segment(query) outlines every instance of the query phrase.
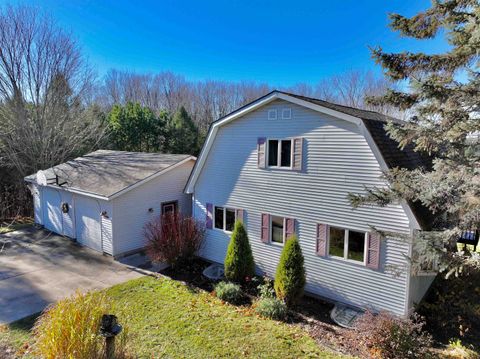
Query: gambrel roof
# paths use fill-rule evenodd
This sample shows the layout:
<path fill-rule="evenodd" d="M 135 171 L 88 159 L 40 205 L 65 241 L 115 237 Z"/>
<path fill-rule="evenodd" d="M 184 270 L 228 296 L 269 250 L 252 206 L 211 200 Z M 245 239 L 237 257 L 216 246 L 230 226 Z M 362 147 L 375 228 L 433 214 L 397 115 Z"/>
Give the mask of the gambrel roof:
<path fill-rule="evenodd" d="M 401 126 L 405 122 L 373 111 L 364 110 L 341 105 L 321 100 L 275 90 L 264 96 L 242 107 L 212 123 L 203 147 L 185 188 L 186 193 L 194 193 L 194 185 L 205 162 L 219 127 L 263 106 L 278 99 L 293 103 L 333 117 L 345 120 L 357 124 L 378 161 L 383 171 L 397 167 L 411 169 L 421 167 L 428 168 L 431 164 L 429 158 L 415 151 L 410 147 L 400 149 L 397 142 L 390 138 L 384 127 L 387 122 L 391 121 Z M 431 221 L 427 211 L 418 204 L 405 204 L 404 208 L 416 228 L 426 228 Z"/>

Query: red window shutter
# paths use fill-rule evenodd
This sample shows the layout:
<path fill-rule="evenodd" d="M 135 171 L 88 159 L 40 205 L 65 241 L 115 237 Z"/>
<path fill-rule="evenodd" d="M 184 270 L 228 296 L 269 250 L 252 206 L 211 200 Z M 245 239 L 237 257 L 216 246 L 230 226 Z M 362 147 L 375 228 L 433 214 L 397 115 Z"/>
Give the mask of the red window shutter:
<path fill-rule="evenodd" d="M 302 169 L 303 155 L 303 138 L 294 138 L 293 141 L 293 170 L 301 171 Z"/>
<path fill-rule="evenodd" d="M 211 203 L 207 203 L 206 206 L 206 228 L 208 229 L 212 229 L 213 225 L 213 206 Z"/>
<path fill-rule="evenodd" d="M 244 223 L 244 210 L 242 209 L 236 209 L 236 219 L 241 222 Z"/>
<path fill-rule="evenodd" d="M 295 219 L 291 218 L 285 218 L 285 238 L 288 240 L 295 232 Z"/>
<path fill-rule="evenodd" d="M 317 246 L 316 251 L 317 255 L 322 256 L 326 256 L 327 252 L 327 247 L 328 229 L 328 225 L 324 224 L 317 224 Z"/>
<path fill-rule="evenodd" d="M 262 242 L 267 243 L 269 242 L 270 222 L 270 218 L 269 214 L 262 214 L 261 217 L 261 222 L 262 220 L 261 227 L 261 238 Z"/>
<path fill-rule="evenodd" d="M 260 168 L 265 168 L 266 166 L 266 140 L 265 136 L 257 139 L 257 157 L 258 155 L 257 162 L 257 167 Z"/>
<path fill-rule="evenodd" d="M 373 269 L 378 269 L 380 265 L 380 255 L 381 237 L 379 233 L 373 232 L 368 233 L 367 252 L 367 261 L 366 266 Z"/>

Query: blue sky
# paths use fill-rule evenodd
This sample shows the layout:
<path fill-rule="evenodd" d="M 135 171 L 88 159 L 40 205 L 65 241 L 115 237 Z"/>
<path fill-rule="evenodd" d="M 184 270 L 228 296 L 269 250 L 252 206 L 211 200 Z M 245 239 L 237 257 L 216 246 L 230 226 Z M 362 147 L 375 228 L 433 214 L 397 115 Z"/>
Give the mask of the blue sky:
<path fill-rule="evenodd" d="M 407 50 L 433 52 L 444 50 L 447 46 L 442 40 L 418 41 L 402 38 L 388 28 L 388 12 L 396 12 L 409 16 L 429 7 L 430 0 L 403 0 L 283 1 L 238 1 L 234 0 L 218 1 L 169 1 L 135 1 L 21 0 L 20 4 L 31 4 L 47 12 L 76 37 L 90 63 L 95 66 L 100 76 L 111 68 L 140 72 L 155 72 L 168 70 L 184 75 L 187 79 L 246 80 L 267 82 L 274 86 L 288 86 L 300 82 L 316 83 L 323 78 L 354 69 L 381 70 L 371 59 L 368 46 L 380 45 L 387 51 L 398 51 Z"/>

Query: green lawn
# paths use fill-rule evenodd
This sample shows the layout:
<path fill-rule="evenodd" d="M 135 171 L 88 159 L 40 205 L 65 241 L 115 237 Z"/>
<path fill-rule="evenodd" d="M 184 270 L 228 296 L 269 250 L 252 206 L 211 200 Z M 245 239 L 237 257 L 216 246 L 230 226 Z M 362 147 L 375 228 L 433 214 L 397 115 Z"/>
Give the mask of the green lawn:
<path fill-rule="evenodd" d="M 159 357 L 182 357 L 209 358 L 218 357 L 293 358 L 306 357 L 339 358 L 339 356 L 321 348 L 303 331 L 299 327 L 257 317 L 251 310 L 224 304 L 209 293 L 192 289 L 176 281 L 164 278 L 143 277 L 111 288 L 106 290 L 113 302 L 114 308 L 113 312 L 119 317 L 119 322 L 129 329 L 131 351 L 144 358 Z M 32 321 L 27 321 L 26 325 L 16 324 L 0 333 L 0 340 L 7 340 L 18 348 L 29 339 L 28 328 Z"/>

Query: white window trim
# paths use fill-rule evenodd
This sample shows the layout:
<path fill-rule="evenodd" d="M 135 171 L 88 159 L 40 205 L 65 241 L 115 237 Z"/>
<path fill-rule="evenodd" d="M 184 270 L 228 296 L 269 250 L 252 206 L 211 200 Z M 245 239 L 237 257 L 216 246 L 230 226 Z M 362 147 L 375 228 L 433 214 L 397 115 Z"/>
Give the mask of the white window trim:
<path fill-rule="evenodd" d="M 235 208 L 223 206 L 215 205 L 213 205 L 213 229 L 226 233 L 231 233 L 234 231 L 230 231 L 226 229 L 226 215 L 227 209 L 233 211 L 235 217 L 234 224 L 237 220 L 237 211 Z M 216 208 L 222 208 L 223 210 L 223 228 L 217 228 L 216 225 L 216 217 L 215 213 Z"/>
<path fill-rule="evenodd" d="M 268 111 L 268 120 L 276 120 L 277 118 L 277 110 L 275 109 L 271 109 L 269 110 Z"/>
<path fill-rule="evenodd" d="M 294 143 L 293 138 L 267 138 L 266 140 L 267 144 L 266 149 L 266 168 L 285 170 L 293 170 Z M 290 158 L 290 166 L 280 166 L 281 162 L 281 145 L 282 141 L 290 141 L 291 145 Z M 273 166 L 269 165 L 269 151 L 270 141 L 274 140 L 278 141 L 277 156 L 277 166 Z"/>
<path fill-rule="evenodd" d="M 282 109 L 282 119 L 286 119 L 288 120 L 292 118 L 292 112 L 291 108 L 286 108 Z M 287 114 L 287 115 L 284 114 L 288 113 Z"/>
<path fill-rule="evenodd" d="M 327 244 L 328 245 L 327 249 L 329 257 L 333 258 L 347 262 L 366 266 L 367 262 L 368 238 L 368 233 L 360 230 L 350 229 L 337 226 L 329 226 L 327 236 L 328 237 Z M 349 234 L 350 230 L 357 232 L 364 232 L 364 256 L 363 261 L 359 261 L 351 259 L 348 259 L 348 248 Z M 330 228 L 335 228 L 344 230 L 344 256 L 342 257 L 337 256 L 333 255 L 330 255 Z"/>
<path fill-rule="evenodd" d="M 285 243 L 286 239 L 286 219 L 288 218 L 280 215 L 269 214 L 269 242 L 271 245 L 283 247 Z M 272 227 L 273 229 L 272 222 L 272 216 L 284 218 L 283 219 L 283 229 L 282 233 L 283 237 L 283 243 L 275 242 L 272 240 Z"/>

